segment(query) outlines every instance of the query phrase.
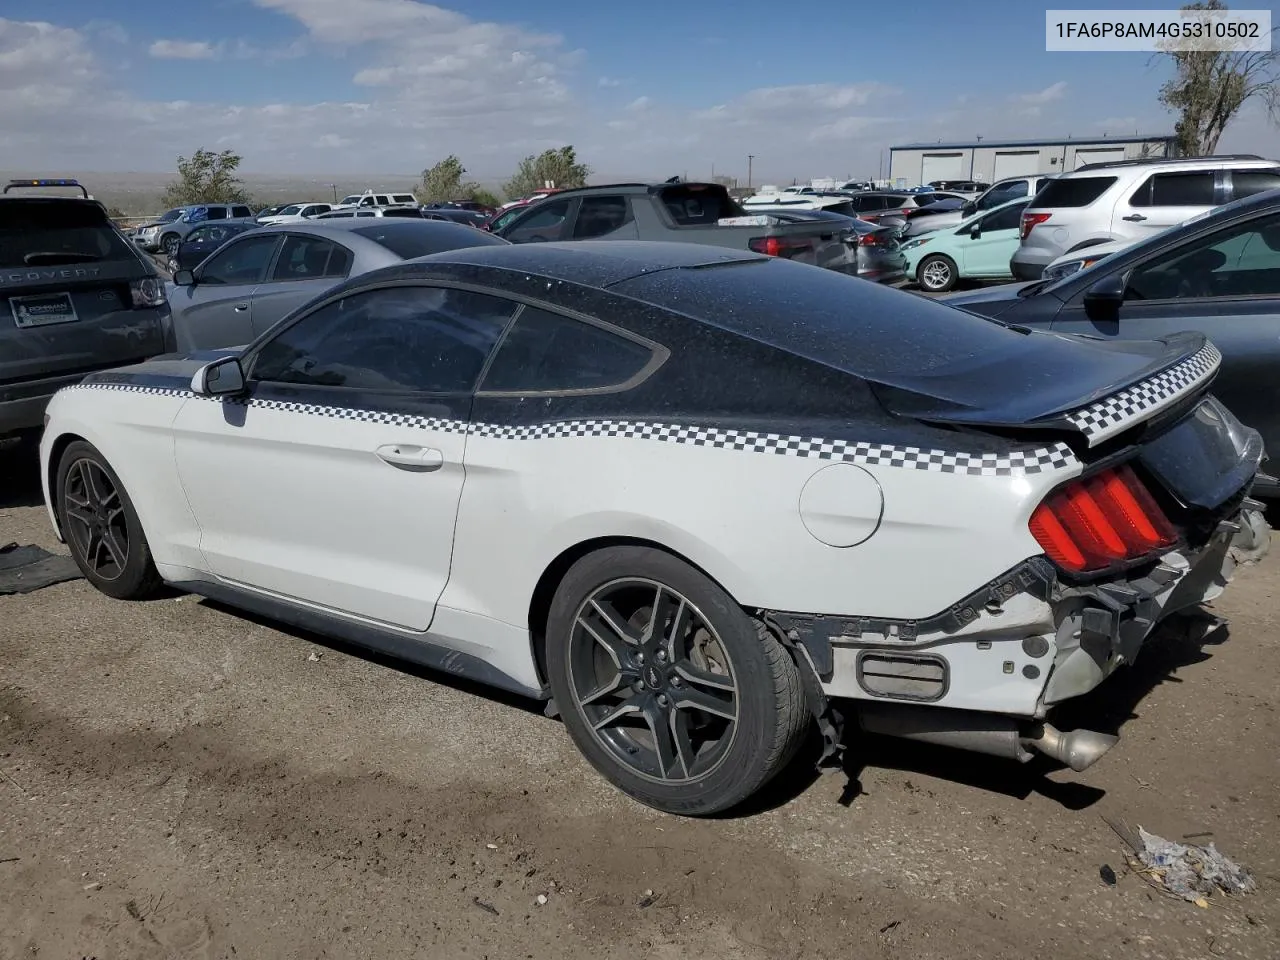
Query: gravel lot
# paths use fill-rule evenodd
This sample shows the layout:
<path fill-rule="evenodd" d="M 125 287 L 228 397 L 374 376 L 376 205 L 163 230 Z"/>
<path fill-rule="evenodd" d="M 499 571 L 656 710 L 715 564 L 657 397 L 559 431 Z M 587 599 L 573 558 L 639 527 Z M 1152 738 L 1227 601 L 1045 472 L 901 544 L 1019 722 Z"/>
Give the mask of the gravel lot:
<path fill-rule="evenodd" d="M 1275 616 L 1280 556 L 1241 572 L 1217 610 L 1232 626 L 1205 646 L 1172 632 L 1079 709 L 1101 730 L 1124 725 L 1121 745 L 1085 775 L 873 740 L 857 744 L 846 773 L 813 778 L 800 770 L 758 809 L 736 818 L 697 822 L 666 817 L 633 804 L 602 782 L 579 757 L 559 724 L 528 705 L 246 618 L 190 596 L 133 604 L 110 601 L 78 580 L 0 603 L 0 958 L 521 957 L 787 958 L 839 957 L 1274 958 L 1280 955 L 1280 738 L 1275 701 L 1280 672 Z M 1256 872 L 1259 893 L 1203 908 L 1165 898 L 1125 868 L 1122 845 L 1101 817 L 1120 817 L 1171 839 L 1211 831 L 1220 848 Z M 30 459 L 0 451 L 0 539 L 59 548 L 49 531 Z M 1115 887 L 1099 879 L 1104 863 L 1120 875 Z"/>

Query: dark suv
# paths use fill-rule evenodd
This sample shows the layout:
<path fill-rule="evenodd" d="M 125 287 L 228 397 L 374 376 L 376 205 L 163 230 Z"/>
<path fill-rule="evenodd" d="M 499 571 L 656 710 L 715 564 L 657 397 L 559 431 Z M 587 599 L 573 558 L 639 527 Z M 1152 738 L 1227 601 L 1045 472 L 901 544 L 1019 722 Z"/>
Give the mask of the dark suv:
<path fill-rule="evenodd" d="M 0 196 L 0 438 L 42 427 L 45 405 L 56 390 L 77 382 L 88 373 L 152 357 L 172 349 L 172 325 L 164 284 L 153 266 L 110 220 L 104 207 L 74 180 L 11 181 Z M 20 189 L 74 188 L 82 196 L 14 195 Z"/>

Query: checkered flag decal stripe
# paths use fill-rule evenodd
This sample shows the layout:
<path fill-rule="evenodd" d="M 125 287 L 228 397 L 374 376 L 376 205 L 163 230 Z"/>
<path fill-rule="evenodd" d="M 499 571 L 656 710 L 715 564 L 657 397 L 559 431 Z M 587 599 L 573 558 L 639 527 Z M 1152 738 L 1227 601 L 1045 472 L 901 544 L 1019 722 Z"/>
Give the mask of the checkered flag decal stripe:
<path fill-rule="evenodd" d="M 1208 343 L 1190 358 L 1136 385 L 1080 410 L 1067 415 L 1067 419 L 1088 438 L 1091 446 L 1126 429 L 1138 421 L 1149 416 L 1199 385 L 1217 370 L 1221 361 L 1221 354 L 1213 344 Z"/>
<path fill-rule="evenodd" d="M 854 462 L 859 464 L 988 477 L 1046 473 L 1080 466 L 1070 448 L 1060 443 L 1049 447 L 1016 449 L 999 453 L 972 453 L 737 430 L 653 422 L 594 419 L 511 426 L 422 417 L 417 415 L 307 404 L 298 402 L 256 399 L 227 401 L 280 412 L 472 435 L 479 438 L 515 441 L 584 438 L 609 438 L 656 441 L 719 449 L 813 459 Z M 119 390 L 125 392 L 195 397 L 186 389 L 98 381 L 76 385 L 72 388 Z"/>

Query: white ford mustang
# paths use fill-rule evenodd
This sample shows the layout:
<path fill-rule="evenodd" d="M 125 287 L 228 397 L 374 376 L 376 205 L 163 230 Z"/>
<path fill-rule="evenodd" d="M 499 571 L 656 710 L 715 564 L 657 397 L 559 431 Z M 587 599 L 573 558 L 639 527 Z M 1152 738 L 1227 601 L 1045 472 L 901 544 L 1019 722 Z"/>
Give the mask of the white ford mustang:
<path fill-rule="evenodd" d="M 1116 742 L 1107 732 L 1059 731 L 1044 721 L 1053 705 L 1086 692 L 1133 658 L 1160 619 L 1218 595 L 1233 571 L 1228 547 L 1260 521 L 1248 489 L 1263 457 L 1260 439 L 1208 394 L 1220 354 L 1196 333 L 1157 342 L 1107 342 L 1028 332 L 835 273 L 767 257 L 684 244 L 585 242 L 462 249 L 359 276 L 297 311 L 246 348 L 166 358 L 91 376 L 52 399 L 41 451 L 49 514 L 89 581 L 113 598 L 143 598 L 165 584 L 549 702 L 594 767 L 637 800 L 674 813 L 703 815 L 738 805 L 778 773 L 812 730 L 837 750 L 847 717 L 868 729 L 1026 760 L 1036 750 L 1081 770 Z"/>

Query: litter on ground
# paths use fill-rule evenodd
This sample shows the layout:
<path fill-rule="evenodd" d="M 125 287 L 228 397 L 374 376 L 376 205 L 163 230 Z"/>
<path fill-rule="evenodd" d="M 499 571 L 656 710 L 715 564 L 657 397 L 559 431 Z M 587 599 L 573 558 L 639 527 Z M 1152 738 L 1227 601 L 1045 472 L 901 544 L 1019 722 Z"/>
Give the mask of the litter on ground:
<path fill-rule="evenodd" d="M 1139 824 L 1137 831 L 1142 848 L 1136 850 L 1141 865 L 1152 878 L 1158 881 L 1170 892 L 1200 906 L 1208 906 L 1205 898 L 1219 891 L 1231 894 L 1244 894 L 1254 892 L 1257 888 L 1256 881 L 1249 872 L 1218 851 L 1212 840 L 1205 846 L 1173 842 L 1146 831 Z"/>

